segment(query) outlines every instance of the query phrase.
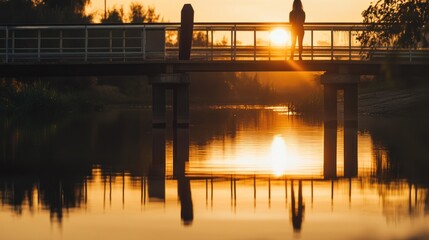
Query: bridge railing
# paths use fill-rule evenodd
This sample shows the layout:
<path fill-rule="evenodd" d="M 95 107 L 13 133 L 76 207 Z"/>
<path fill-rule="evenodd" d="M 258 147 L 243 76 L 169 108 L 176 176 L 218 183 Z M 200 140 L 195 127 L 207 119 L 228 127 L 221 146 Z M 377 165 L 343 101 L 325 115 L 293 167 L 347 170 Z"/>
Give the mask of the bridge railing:
<path fill-rule="evenodd" d="M 94 61 L 138 61 L 152 59 L 163 59 L 165 56 L 165 27 L 161 25 L 77 25 L 75 26 L 69 25 L 67 26 L 16 26 L 0 27 L 0 54 L 3 61 L 8 62 L 61 61 L 91 62 Z"/>
<path fill-rule="evenodd" d="M 16 62 L 71 61 L 80 62 L 174 60 L 178 59 L 178 34 L 181 25 L 177 23 L 159 23 L 136 25 L 127 24 L 121 25 L 58 25 L 26 26 L 0 26 L 0 62 Z M 191 60 L 198 61 L 239 61 L 246 60 L 254 61 L 285 60 L 290 58 L 291 50 L 290 25 L 286 23 L 194 23 L 194 39 L 191 54 Z M 360 23 L 308 23 L 304 25 L 305 31 L 303 46 L 303 60 L 362 60 L 370 49 L 363 49 L 357 39 L 358 34 L 365 30 L 366 26 Z M 393 55 L 403 61 L 416 61 L 427 60 L 429 53 L 429 49 L 396 49 L 392 51 L 392 46 L 381 46 L 373 51 L 371 59 L 379 60 L 388 56 Z M 295 59 L 298 54 L 298 47 L 295 47 Z"/>

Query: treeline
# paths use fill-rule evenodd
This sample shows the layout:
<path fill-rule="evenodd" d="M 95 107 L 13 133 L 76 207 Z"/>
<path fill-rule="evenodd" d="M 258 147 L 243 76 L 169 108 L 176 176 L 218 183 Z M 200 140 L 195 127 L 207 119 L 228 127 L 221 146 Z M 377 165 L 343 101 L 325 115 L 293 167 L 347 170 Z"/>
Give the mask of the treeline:
<path fill-rule="evenodd" d="M 0 78 L 0 112 L 7 112 L 40 113 L 74 109 L 99 109 L 106 105 L 117 104 L 151 104 L 151 89 L 146 76 L 134 77 L 127 76 L 119 77 L 109 77 L 39 78 Z M 140 23 L 149 23 L 163 21 L 161 15 L 157 13 L 155 8 L 136 2 L 131 3 L 126 12 L 123 7 L 107 9 L 101 13 L 87 13 L 86 7 L 90 4 L 90 0 L 0 0 L 0 19 L 1 25 L 18 24 L 89 24 L 99 20 L 101 24 Z M 191 102 L 206 103 L 272 103 L 278 100 L 273 87 L 262 83 L 257 74 L 233 73 L 196 73 L 191 75 Z M 205 46 L 207 42 L 206 35 L 201 32 L 195 32 L 193 46 Z M 177 45 L 177 36 L 172 36 L 167 31 L 167 45 L 172 46 Z M 226 45 L 228 40 L 224 39 L 214 44 L 219 45 Z M 171 37 L 175 41 L 168 41 Z"/>
<path fill-rule="evenodd" d="M 86 13 L 86 7 L 90 4 L 90 0 L 0 0 L 0 21 L 2 25 L 13 24 L 82 24 L 93 23 L 99 19 L 101 23 L 147 23 L 156 22 L 162 19 L 154 7 L 150 6 L 146 7 L 142 4 L 137 2 L 130 3 L 128 14 L 125 14 L 124 7 L 107 9 L 105 13 L 100 14 L 96 13 Z"/>

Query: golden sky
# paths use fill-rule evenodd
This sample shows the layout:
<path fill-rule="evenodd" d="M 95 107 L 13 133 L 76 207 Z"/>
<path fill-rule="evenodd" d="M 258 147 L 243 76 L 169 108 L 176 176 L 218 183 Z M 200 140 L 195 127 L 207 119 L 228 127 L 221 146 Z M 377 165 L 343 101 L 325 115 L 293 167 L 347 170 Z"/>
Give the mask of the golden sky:
<path fill-rule="evenodd" d="M 155 7 L 157 12 L 167 21 L 174 22 L 180 21 L 180 10 L 185 3 L 191 3 L 195 12 L 195 22 L 284 22 L 288 21 L 288 14 L 291 9 L 293 0 L 201 0 L 106 0 L 107 4 L 107 8 L 124 6 L 123 7 L 126 12 L 131 2 L 139 2 L 147 6 L 151 6 Z M 362 21 L 361 12 L 368 7 L 372 0 L 302 0 L 307 17 L 307 22 L 358 22 Z M 95 12 L 101 15 L 104 11 L 104 0 L 91 0 L 91 5 L 88 10 L 91 12 Z"/>

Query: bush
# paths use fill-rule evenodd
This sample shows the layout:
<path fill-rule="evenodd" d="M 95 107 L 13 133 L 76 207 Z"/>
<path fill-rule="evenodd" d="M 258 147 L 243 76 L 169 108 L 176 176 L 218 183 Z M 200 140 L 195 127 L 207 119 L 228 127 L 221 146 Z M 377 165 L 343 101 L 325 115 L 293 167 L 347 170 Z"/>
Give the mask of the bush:
<path fill-rule="evenodd" d="M 0 103 L 0 110 L 3 112 L 32 113 L 43 113 L 63 111 L 66 109 L 66 104 L 62 97 L 53 89 L 48 87 L 47 85 L 39 81 L 31 83 L 22 83 L 14 79 L 12 80 L 3 80 L 0 84 L 0 92 L 1 96 Z"/>

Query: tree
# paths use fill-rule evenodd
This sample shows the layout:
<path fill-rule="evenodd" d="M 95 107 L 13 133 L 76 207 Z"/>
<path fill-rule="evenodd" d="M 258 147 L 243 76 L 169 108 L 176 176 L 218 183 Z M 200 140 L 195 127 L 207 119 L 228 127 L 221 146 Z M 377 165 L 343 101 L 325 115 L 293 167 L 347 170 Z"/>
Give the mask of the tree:
<path fill-rule="evenodd" d="M 135 2 L 134 2 L 130 4 L 129 21 L 129 22 L 134 23 L 149 23 L 158 22 L 160 18 L 160 14 L 156 14 L 155 9 L 154 7 L 148 7 L 146 10 L 142 4 Z"/>
<path fill-rule="evenodd" d="M 109 24 L 115 23 L 113 24 L 123 23 L 124 21 L 124 12 L 122 6 L 120 9 L 114 8 L 110 10 L 108 10 L 107 14 L 107 18 L 103 18 L 101 19 L 101 23 L 106 24 L 106 23 Z"/>
<path fill-rule="evenodd" d="M 20 24 L 55 23 L 90 23 L 93 16 L 84 14 L 86 5 L 90 3 L 90 0 L 72 0 L 74 1 L 66 0 L 0 0 L 0 21 L 4 24 Z"/>
<path fill-rule="evenodd" d="M 425 0 L 378 0 L 375 4 L 371 4 L 362 14 L 364 18 L 364 23 L 368 24 L 368 28 L 358 36 L 358 40 L 362 43 L 362 47 L 368 47 L 372 49 L 381 46 L 391 46 L 399 48 L 407 48 L 428 47 L 428 42 L 427 35 L 429 32 L 429 1 Z"/>

